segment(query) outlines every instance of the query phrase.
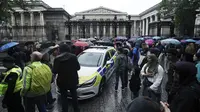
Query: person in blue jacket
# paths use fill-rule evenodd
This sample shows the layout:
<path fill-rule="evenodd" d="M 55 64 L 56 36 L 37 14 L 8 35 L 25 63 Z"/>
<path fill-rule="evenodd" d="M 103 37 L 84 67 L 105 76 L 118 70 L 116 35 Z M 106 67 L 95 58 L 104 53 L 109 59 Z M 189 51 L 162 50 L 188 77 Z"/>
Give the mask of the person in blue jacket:
<path fill-rule="evenodd" d="M 140 44 L 138 43 L 136 43 L 134 48 L 133 49 L 132 53 L 133 53 L 132 59 L 134 67 L 136 65 L 137 67 L 140 56 L 139 50 Z"/>
<path fill-rule="evenodd" d="M 197 65 L 196 63 L 197 73 L 196 77 L 198 81 L 199 83 L 200 81 L 200 52 L 199 51 L 194 55 L 193 60 L 196 61 Z"/>

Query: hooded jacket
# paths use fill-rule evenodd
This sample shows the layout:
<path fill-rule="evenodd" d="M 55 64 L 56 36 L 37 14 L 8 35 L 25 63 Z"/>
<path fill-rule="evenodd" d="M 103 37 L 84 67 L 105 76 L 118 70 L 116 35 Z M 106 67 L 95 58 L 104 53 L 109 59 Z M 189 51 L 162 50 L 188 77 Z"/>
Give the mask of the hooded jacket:
<path fill-rule="evenodd" d="M 200 111 L 199 109 L 200 87 L 200 86 L 195 77 L 196 75 L 197 70 L 196 69 L 195 64 L 188 62 L 177 62 L 175 66 L 176 67 L 175 69 L 177 73 L 178 71 L 179 76 L 179 80 L 180 88 L 175 91 L 177 91 L 175 96 L 173 100 L 172 101 L 171 107 L 170 107 L 172 112 L 198 112 Z"/>
<path fill-rule="evenodd" d="M 115 69 L 116 67 L 116 72 L 120 72 L 125 70 L 127 66 L 127 60 L 125 54 L 121 53 L 117 55 L 119 56 L 116 57 Z"/>
<path fill-rule="evenodd" d="M 152 100 L 146 97 L 137 97 L 139 98 L 134 99 L 132 103 L 130 103 L 127 109 L 127 112 L 161 112 L 159 104 L 158 104 Z"/>
<path fill-rule="evenodd" d="M 57 84 L 61 89 L 61 87 L 64 88 L 76 88 L 79 82 L 78 79 L 78 74 L 77 72 L 80 68 L 80 66 L 76 56 L 74 54 L 68 53 L 63 53 L 59 55 L 55 58 L 54 62 L 53 71 L 54 74 L 58 74 L 57 79 Z"/>

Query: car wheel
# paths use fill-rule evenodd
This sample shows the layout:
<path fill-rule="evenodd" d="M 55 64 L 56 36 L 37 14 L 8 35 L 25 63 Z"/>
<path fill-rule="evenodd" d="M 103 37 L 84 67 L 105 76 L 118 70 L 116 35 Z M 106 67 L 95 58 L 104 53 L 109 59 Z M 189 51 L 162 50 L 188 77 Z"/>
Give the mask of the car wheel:
<path fill-rule="evenodd" d="M 103 77 L 99 86 L 99 88 L 97 96 L 100 96 L 102 93 L 104 89 L 105 85 L 105 78 Z"/>

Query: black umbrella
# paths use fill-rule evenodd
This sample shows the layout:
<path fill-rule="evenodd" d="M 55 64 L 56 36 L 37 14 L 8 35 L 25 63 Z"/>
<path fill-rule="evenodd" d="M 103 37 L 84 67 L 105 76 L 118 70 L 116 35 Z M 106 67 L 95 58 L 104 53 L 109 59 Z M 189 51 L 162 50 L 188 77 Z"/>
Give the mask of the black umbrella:
<path fill-rule="evenodd" d="M 48 42 L 46 43 L 41 43 L 41 47 L 39 48 L 44 49 L 51 47 L 51 46 L 55 46 L 56 44 L 52 42 Z"/>
<path fill-rule="evenodd" d="M 57 49 L 59 46 L 57 45 L 53 46 L 51 46 L 45 49 L 41 52 L 43 55 L 47 53 L 52 54 L 50 53 L 54 53 L 52 52 Z"/>

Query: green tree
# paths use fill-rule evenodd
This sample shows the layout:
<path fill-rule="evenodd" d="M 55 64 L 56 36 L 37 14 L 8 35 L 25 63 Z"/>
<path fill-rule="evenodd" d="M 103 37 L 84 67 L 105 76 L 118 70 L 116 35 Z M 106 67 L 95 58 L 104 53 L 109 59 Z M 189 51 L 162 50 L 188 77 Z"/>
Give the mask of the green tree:
<path fill-rule="evenodd" d="M 22 0 L 0 0 L 0 22 L 5 21 L 3 22 L 7 22 L 7 21 L 10 16 L 10 11 L 13 11 L 14 13 L 13 7 L 19 7 L 23 9 L 25 9 L 31 5 L 28 4 L 32 3 L 32 0 L 28 1 Z"/>
<path fill-rule="evenodd" d="M 200 13 L 198 11 L 198 10 L 200 7 L 200 0 L 162 0 L 160 10 L 161 15 L 166 18 L 171 17 L 173 16 L 175 19 L 175 23 L 176 27 L 178 30 L 180 35 L 182 36 L 186 35 L 189 36 L 193 36 L 194 34 L 194 28 L 195 26 L 196 14 Z"/>

